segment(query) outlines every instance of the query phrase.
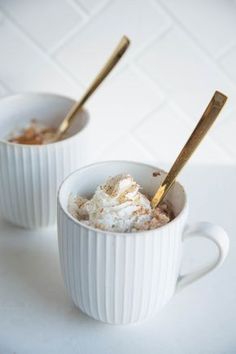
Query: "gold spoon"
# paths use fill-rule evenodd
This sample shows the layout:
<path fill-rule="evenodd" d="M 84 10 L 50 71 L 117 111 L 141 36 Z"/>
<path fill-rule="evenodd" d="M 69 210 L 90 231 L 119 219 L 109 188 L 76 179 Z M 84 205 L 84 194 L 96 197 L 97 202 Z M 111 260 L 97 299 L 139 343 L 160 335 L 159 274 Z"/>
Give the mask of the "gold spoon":
<path fill-rule="evenodd" d="M 117 46 L 108 60 L 103 67 L 94 80 L 90 85 L 84 94 L 81 99 L 74 104 L 69 111 L 66 116 L 60 124 L 55 133 L 47 138 L 47 142 L 53 142 L 58 140 L 65 134 L 69 127 L 75 116 L 82 108 L 85 103 L 98 87 L 108 75 L 118 62 L 126 51 L 130 44 L 130 40 L 125 36 L 123 36 Z"/>
<path fill-rule="evenodd" d="M 181 151 L 161 185 L 157 190 L 151 202 L 153 208 L 157 207 L 166 195 L 168 191 L 173 184 L 177 176 L 182 169 L 185 165 L 208 131 L 216 119 L 218 115 L 223 107 L 228 97 L 220 92 L 216 91 L 202 116 L 188 140 Z"/>

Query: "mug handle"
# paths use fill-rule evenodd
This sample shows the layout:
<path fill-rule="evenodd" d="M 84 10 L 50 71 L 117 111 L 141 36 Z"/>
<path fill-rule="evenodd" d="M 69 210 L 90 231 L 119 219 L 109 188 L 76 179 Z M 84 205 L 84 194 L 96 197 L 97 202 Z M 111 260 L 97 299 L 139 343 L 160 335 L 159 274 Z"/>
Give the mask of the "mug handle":
<path fill-rule="evenodd" d="M 179 275 L 177 282 L 176 288 L 176 292 L 180 291 L 188 285 L 194 282 L 221 265 L 224 261 L 228 253 L 229 247 L 229 239 L 225 230 L 221 227 L 217 225 L 212 224 L 208 222 L 200 222 L 193 224 L 186 227 L 183 237 L 183 241 L 189 238 L 194 237 L 204 237 L 209 240 L 216 244 L 218 250 L 218 254 L 214 260 L 210 263 L 208 265 L 204 266 L 197 270 L 188 274 L 184 275 Z"/>

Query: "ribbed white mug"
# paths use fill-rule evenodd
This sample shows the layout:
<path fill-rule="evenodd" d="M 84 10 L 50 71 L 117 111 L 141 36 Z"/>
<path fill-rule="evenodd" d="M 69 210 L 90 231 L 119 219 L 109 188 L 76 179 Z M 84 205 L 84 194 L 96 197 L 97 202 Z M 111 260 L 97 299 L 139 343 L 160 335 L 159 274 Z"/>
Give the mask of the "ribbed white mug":
<path fill-rule="evenodd" d="M 215 268 L 222 264 L 228 252 L 229 241 L 226 233 L 221 227 L 207 222 L 201 222 L 190 226 L 186 226 L 188 210 L 185 190 L 177 182 L 167 196 L 174 208 L 175 217 L 171 222 L 157 229 L 138 233 L 119 233 L 102 231 L 84 225 L 70 215 L 67 208 L 69 195 L 78 193 L 83 196 L 91 196 L 97 187 L 109 177 L 121 173 L 129 173 L 143 187 L 144 191 L 152 195 L 166 173 L 152 166 L 135 162 L 119 161 L 109 161 L 95 164 L 84 167 L 71 174 L 61 185 L 58 196 L 58 234 L 61 269 L 67 290 L 74 303 L 85 313 L 95 319 L 112 324 L 126 324 L 134 322 L 138 322 L 151 317 L 167 304 L 174 294 L 187 285 L 203 276 Z M 186 275 L 180 275 L 183 241 L 191 236 L 199 236 L 207 238 L 216 244 L 218 248 L 218 253 L 213 261 L 196 271 Z M 160 176 L 154 177 L 152 172 L 160 171 Z"/>
<path fill-rule="evenodd" d="M 1 134 L 0 143 L 0 216 L 17 225 L 27 228 L 36 228 L 48 226 L 56 222 L 56 201 L 57 189 L 64 178 L 74 170 L 82 166 L 86 161 L 88 113 L 83 110 L 79 115 L 68 132 L 69 137 L 65 140 L 50 144 L 44 145 L 27 145 L 11 143 L 6 140 L 9 133 L 25 126 L 34 118 L 42 122 L 56 127 L 66 114 L 74 102 L 72 99 L 54 94 L 43 94 L 31 93 L 29 94 L 20 94 L 6 97 L 0 100 L 0 130 Z"/>

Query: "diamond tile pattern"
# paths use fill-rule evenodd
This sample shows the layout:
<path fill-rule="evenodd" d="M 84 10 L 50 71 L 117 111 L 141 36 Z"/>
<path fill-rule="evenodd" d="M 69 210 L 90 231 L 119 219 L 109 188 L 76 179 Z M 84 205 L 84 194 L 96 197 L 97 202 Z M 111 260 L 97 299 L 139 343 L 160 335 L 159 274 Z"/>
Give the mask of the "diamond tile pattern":
<path fill-rule="evenodd" d="M 173 106 L 166 104 L 165 105 L 145 119 L 142 125 L 137 128 L 134 132 L 134 134 L 140 141 L 143 145 L 147 147 L 150 153 L 154 153 L 161 165 L 167 161 L 170 165 L 174 160 L 178 153 L 181 149 L 183 144 L 187 139 L 191 132 L 193 127 L 197 122 L 190 122 L 186 116 L 182 113 L 177 111 Z M 190 163 L 200 163 L 227 164 L 231 164 L 231 160 L 217 144 L 209 137 L 208 137 L 200 146 L 191 159 Z M 153 140 L 153 127 L 158 125 L 161 129 L 156 131 L 156 138 Z"/>
<path fill-rule="evenodd" d="M 135 160 L 140 162 L 144 162 L 156 165 L 159 163 L 158 159 L 153 157 L 153 155 L 146 150 L 142 144 L 132 135 L 128 133 L 119 138 L 113 142 L 96 156 L 98 159 L 103 160 L 105 155 L 107 159 L 112 160 L 120 160 L 124 159 L 124 155 L 126 160 L 131 160 L 129 161 Z"/>
<path fill-rule="evenodd" d="M 168 0 L 166 1 L 162 0 L 163 5 L 169 10 L 173 17 L 177 19 L 180 25 L 184 26 L 189 34 L 196 38 L 200 46 L 204 47 L 206 51 L 210 53 L 213 57 L 217 57 L 235 42 L 236 26 L 235 16 L 236 12 L 236 2 L 228 0 L 223 1 L 219 0 L 200 0 L 196 1 L 192 0 L 181 0 L 181 4 L 175 0 Z"/>
<path fill-rule="evenodd" d="M 120 136 L 128 131 L 132 131 L 134 126 L 136 126 L 143 118 L 145 116 L 152 111 L 161 103 L 162 99 L 159 93 L 155 90 L 149 80 L 141 78 L 131 69 L 125 69 L 117 74 L 114 78 L 109 78 L 95 95 L 91 99 L 89 106 L 92 118 L 91 125 L 91 132 L 93 137 L 92 142 L 97 145 L 96 152 L 101 149 L 102 149 Z"/>
<path fill-rule="evenodd" d="M 82 17 L 67 1 L 61 0 L 39 0 L 41 1 L 33 0 L 25 0 L 17 1 L 9 0 L 11 1 L 0 0 L 0 5 L 3 11 L 5 11 L 12 19 L 14 21 L 22 27 L 22 29 L 38 43 L 46 49 L 50 49 L 64 35 L 77 24 L 82 22 Z"/>
<path fill-rule="evenodd" d="M 235 88 L 231 83 L 218 68 L 216 64 L 205 55 L 191 40 L 185 32 L 178 28 L 174 28 L 160 39 L 156 40 L 149 49 L 138 59 L 138 63 L 144 71 L 148 73 L 151 78 L 155 79 L 158 84 L 164 89 L 169 98 L 175 101 L 184 111 L 188 113 L 190 117 L 199 116 L 204 106 L 211 96 L 215 89 L 219 89 L 228 94 L 231 98 L 236 99 L 236 93 Z"/>
<path fill-rule="evenodd" d="M 93 77 L 104 62 L 122 35 L 126 33 L 132 40 L 132 45 L 124 63 L 133 56 L 138 49 L 142 48 L 149 39 L 161 33 L 169 24 L 169 19 L 167 15 L 163 13 L 160 9 L 153 5 L 150 0 L 145 0 L 145 7 L 143 0 L 111 0 L 108 4 L 95 18 L 80 31 L 73 36 L 64 46 L 57 51 L 56 56 L 57 60 L 80 80 L 85 84 Z"/>
<path fill-rule="evenodd" d="M 98 10 L 99 9 L 105 4 L 107 0 L 74 0 L 76 1 L 88 12 L 91 14 Z"/>
<path fill-rule="evenodd" d="M 0 28 L 0 50 L 1 54 L 0 69 L 0 80 L 8 86 L 13 92 L 28 91 L 33 90 L 54 91 L 60 93 L 75 94 L 77 89 L 75 85 L 68 80 L 66 76 L 58 70 L 57 66 L 52 64 L 49 57 L 42 55 L 40 50 L 37 49 L 15 26 L 6 18 Z"/>
<path fill-rule="evenodd" d="M 179 2 L 172 0 L 58 0 L 42 1 L 30 0 L 12 1 L 0 0 L 0 96 L 21 91 L 51 91 L 75 97 L 79 97 L 84 89 L 93 78 L 122 35 L 127 34 L 133 41 L 128 54 L 86 106 L 91 113 L 90 136 L 90 161 L 110 159 L 130 159 L 154 163 L 165 166 L 171 163 L 194 126 L 215 89 L 221 90 L 229 96 L 228 104 L 209 136 L 196 153 L 191 162 L 193 164 L 236 164 L 236 141 L 234 137 L 235 125 L 236 79 L 235 63 L 236 55 L 236 1 L 186 0 Z"/>

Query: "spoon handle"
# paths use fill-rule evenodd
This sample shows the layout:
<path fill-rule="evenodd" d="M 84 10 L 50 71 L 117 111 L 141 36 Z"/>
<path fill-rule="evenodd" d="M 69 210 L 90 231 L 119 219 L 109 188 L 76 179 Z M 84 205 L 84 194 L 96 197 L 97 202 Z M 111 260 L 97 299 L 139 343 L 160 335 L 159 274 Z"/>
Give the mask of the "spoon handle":
<path fill-rule="evenodd" d="M 82 107 L 88 99 L 94 92 L 97 88 L 103 81 L 108 75 L 121 58 L 127 49 L 130 43 L 130 40 L 125 36 L 123 36 L 120 41 L 119 43 L 106 63 L 88 88 L 85 93 L 79 101 L 74 104 L 62 122 L 58 128 L 58 132 L 60 136 L 61 135 L 65 133 L 65 132 L 68 128 L 71 121 L 74 117 L 75 115 Z"/>
<path fill-rule="evenodd" d="M 225 95 L 217 91 L 216 91 L 202 116 L 188 140 L 184 146 L 164 180 L 152 199 L 151 204 L 154 209 L 163 199 L 174 182 L 177 176 L 182 169 L 185 165 L 204 137 L 216 119 L 218 115 L 223 107 L 227 99 Z"/>

